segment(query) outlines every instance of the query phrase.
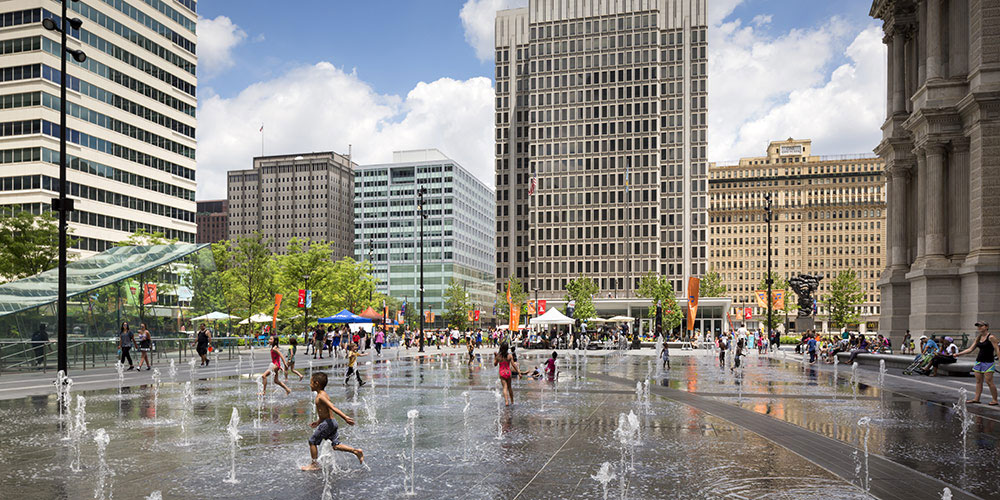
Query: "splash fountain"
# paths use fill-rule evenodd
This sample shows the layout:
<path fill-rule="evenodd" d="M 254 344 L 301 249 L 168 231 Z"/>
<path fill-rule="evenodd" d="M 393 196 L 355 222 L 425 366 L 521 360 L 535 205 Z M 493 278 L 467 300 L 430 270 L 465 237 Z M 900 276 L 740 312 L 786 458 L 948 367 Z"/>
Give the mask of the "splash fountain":
<path fill-rule="evenodd" d="M 239 482 L 236 478 L 235 470 L 236 458 L 236 454 L 239 447 L 238 443 L 241 438 L 239 431 L 240 418 L 237 408 L 233 406 L 231 417 L 228 425 L 226 429 L 228 437 L 230 441 L 230 457 L 231 465 L 229 478 L 224 481 L 233 485 Z"/>
<path fill-rule="evenodd" d="M 153 369 L 152 380 L 153 402 L 153 418 L 154 422 L 158 421 L 158 401 L 159 397 L 160 377 L 160 372 L 158 368 Z"/>
<path fill-rule="evenodd" d="M 70 431 L 72 441 L 73 453 L 73 460 L 70 465 L 70 469 L 77 473 L 82 469 L 81 454 L 81 442 L 87 431 L 86 416 L 86 401 L 84 395 L 77 395 L 77 401 L 75 417 L 75 421 Z"/>
<path fill-rule="evenodd" d="M 187 431 L 193 412 L 193 391 L 191 381 L 186 381 L 183 390 L 183 412 L 181 420 L 182 444 L 187 446 L 189 442 Z"/>
<path fill-rule="evenodd" d="M 332 445 L 329 440 L 323 440 L 320 445 L 319 450 L 318 461 L 322 469 L 324 483 L 321 495 L 321 500 L 333 500 L 332 489 L 332 481 L 333 473 L 338 471 L 336 459 Z"/>
<path fill-rule="evenodd" d="M 254 423 L 254 428 L 258 430 L 261 426 L 261 421 L 262 413 L 264 402 L 264 392 L 263 377 L 255 376 L 257 387 L 257 417 Z"/>
<path fill-rule="evenodd" d="M 407 493 L 408 497 L 415 495 L 415 456 L 416 420 L 419 416 L 419 411 L 416 409 L 412 409 L 407 412 L 407 422 L 404 435 L 410 437 L 410 456 L 409 454 L 410 464 L 408 478 L 404 478 L 404 488 L 407 483 L 409 486 Z"/>
<path fill-rule="evenodd" d="M 97 459 L 98 463 L 96 483 L 95 485 L 94 498 L 102 500 L 106 498 L 109 500 L 113 498 L 113 479 L 114 473 L 107 464 L 106 457 L 106 449 L 110 439 L 104 428 L 99 428 L 95 433 L 94 438 L 97 448 Z"/>
<path fill-rule="evenodd" d="M 974 419 L 968 410 L 967 405 L 968 394 L 966 388 L 959 388 L 959 398 L 957 403 L 953 404 L 953 409 L 959 416 L 960 420 L 962 443 L 962 455 L 963 461 L 967 461 L 967 443 L 968 431 L 974 423 Z"/>
<path fill-rule="evenodd" d="M 608 500 L 608 484 L 617 477 L 617 476 L 613 470 L 610 462 L 604 462 L 596 475 L 591 475 L 591 478 L 598 482 L 602 485 L 603 493 L 603 499 Z"/>
<path fill-rule="evenodd" d="M 175 360 L 171 359 L 170 358 L 169 363 L 168 374 L 170 378 L 170 383 L 176 382 L 177 370 Z"/>
<path fill-rule="evenodd" d="M 858 363 L 853 361 L 851 368 L 851 375 L 852 397 L 856 402 L 858 393 L 858 382 L 857 373 Z"/>

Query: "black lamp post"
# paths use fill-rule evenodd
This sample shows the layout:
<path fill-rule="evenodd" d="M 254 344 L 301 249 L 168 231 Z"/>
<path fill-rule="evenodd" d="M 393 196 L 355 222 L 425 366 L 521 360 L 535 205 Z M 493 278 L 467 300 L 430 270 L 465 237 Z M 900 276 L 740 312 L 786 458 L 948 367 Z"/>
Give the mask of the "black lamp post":
<path fill-rule="evenodd" d="M 766 278 L 767 292 L 767 331 L 769 340 L 773 336 L 772 327 L 772 290 L 773 280 L 771 272 L 771 230 L 772 214 L 771 195 L 767 192 L 764 196 L 765 200 L 765 220 L 767 224 L 767 274 Z"/>
<path fill-rule="evenodd" d="M 66 27 L 68 8 L 68 2 L 64 0 L 62 4 L 62 13 L 59 26 L 54 20 L 47 18 L 43 20 L 43 27 L 50 31 L 57 31 L 61 33 L 60 116 L 60 167 L 59 198 L 52 199 L 52 207 L 59 212 L 59 253 L 58 276 L 57 337 L 57 369 L 68 373 L 67 332 L 67 221 L 68 213 L 73 211 L 73 200 L 66 197 L 67 185 L 66 173 L 67 165 L 66 131 L 67 125 L 67 75 L 67 54 L 71 54 L 75 60 L 81 63 L 86 60 L 86 56 L 82 50 L 70 50 L 67 46 L 67 32 Z M 79 30 L 83 23 L 78 17 L 67 21 L 71 29 Z"/>
<path fill-rule="evenodd" d="M 420 330 L 419 347 L 418 352 L 424 352 L 424 258 L 424 220 L 426 216 L 424 212 L 424 196 L 426 192 L 426 187 L 421 187 L 418 191 L 418 206 L 420 221 L 419 229 L 420 251 L 420 310 Z"/>

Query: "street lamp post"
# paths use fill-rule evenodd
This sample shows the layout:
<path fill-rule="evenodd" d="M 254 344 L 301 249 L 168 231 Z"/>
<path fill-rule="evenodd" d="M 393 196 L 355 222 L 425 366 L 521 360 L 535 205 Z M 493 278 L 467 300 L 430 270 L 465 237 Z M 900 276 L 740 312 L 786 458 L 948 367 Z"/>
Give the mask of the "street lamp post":
<path fill-rule="evenodd" d="M 67 75 L 67 54 L 71 54 L 75 60 L 81 63 L 86 60 L 86 56 L 82 50 L 70 50 L 67 46 L 67 26 L 68 2 L 63 0 L 59 26 L 52 18 L 45 18 L 42 23 L 45 30 L 61 32 L 60 115 L 60 168 L 59 198 L 51 200 L 53 208 L 59 212 L 59 253 L 58 276 L 57 335 L 57 369 L 68 373 L 67 332 L 67 221 L 68 213 L 73 211 L 73 200 L 67 198 L 67 181 L 66 177 L 67 161 L 66 131 L 67 127 Z M 79 30 L 83 23 L 78 17 L 68 20 L 70 29 Z"/>
<path fill-rule="evenodd" d="M 773 336 L 772 327 L 772 290 L 773 280 L 771 272 L 771 231 L 772 213 L 771 196 L 769 192 L 764 195 L 766 204 L 765 207 L 766 212 L 765 219 L 767 226 L 767 274 L 766 278 L 767 292 L 767 327 L 768 337 L 769 339 Z"/>
<path fill-rule="evenodd" d="M 427 188 L 421 187 L 418 192 L 418 206 L 420 221 L 419 229 L 420 251 L 420 265 L 419 269 L 420 277 L 420 325 L 419 352 L 424 352 L 424 258 L 424 220 L 426 216 L 424 212 L 424 196 Z"/>

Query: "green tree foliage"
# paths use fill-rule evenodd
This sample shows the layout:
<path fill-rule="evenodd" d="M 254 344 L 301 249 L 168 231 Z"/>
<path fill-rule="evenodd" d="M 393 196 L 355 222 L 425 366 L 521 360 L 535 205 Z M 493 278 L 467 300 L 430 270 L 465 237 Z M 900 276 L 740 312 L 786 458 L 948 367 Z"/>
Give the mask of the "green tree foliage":
<path fill-rule="evenodd" d="M 864 302 L 865 294 L 861 283 L 854 270 L 847 270 L 838 274 L 829 287 L 829 292 L 825 296 L 823 301 L 829 314 L 830 321 L 842 328 L 858 322 L 860 318 L 858 306 Z"/>
<path fill-rule="evenodd" d="M 458 281 L 452 279 L 445 293 L 445 301 L 447 310 L 445 314 L 445 320 L 450 327 L 461 331 L 467 330 L 469 326 L 468 312 L 471 310 L 472 306 L 465 290 Z"/>
<path fill-rule="evenodd" d="M 658 276 L 651 272 L 641 278 L 637 295 L 651 300 L 651 304 L 648 310 L 648 317 L 655 319 L 656 315 L 656 309 L 658 305 L 662 307 L 662 322 L 663 332 L 668 332 L 680 326 L 684 318 L 682 305 L 678 302 L 670 279 L 665 276 Z"/>
<path fill-rule="evenodd" d="M 377 308 L 381 307 L 380 298 L 375 293 L 376 281 L 372 274 L 374 270 L 373 263 L 366 261 L 357 261 L 350 257 L 345 257 L 333 264 L 333 277 L 332 290 L 334 294 L 333 301 L 333 308 L 337 310 L 346 309 L 356 314 L 360 313 L 366 308 L 370 306 Z"/>
<path fill-rule="evenodd" d="M 597 316 L 596 309 L 593 303 L 593 297 L 598 291 L 598 287 L 592 278 L 582 277 L 573 280 L 568 283 L 566 289 L 567 293 L 566 298 L 567 302 L 571 300 L 576 302 L 573 313 L 573 318 L 577 320 L 583 321 Z"/>
<path fill-rule="evenodd" d="M 768 326 L 768 330 L 774 330 L 786 320 L 789 314 L 797 311 L 798 307 L 796 298 L 787 280 L 782 276 L 772 272 L 772 298 L 774 290 L 784 290 L 785 295 L 784 299 L 784 308 L 772 308 L 772 316 L 769 322 L 766 313 L 766 309 L 760 314 L 762 323 Z M 761 280 L 758 286 L 759 290 L 767 290 L 766 277 Z"/>
<path fill-rule="evenodd" d="M 268 242 L 258 232 L 232 240 L 219 242 L 212 245 L 216 265 L 221 273 L 224 286 L 226 299 L 238 316 L 249 317 L 258 313 L 273 313 L 273 303 L 276 286 L 274 276 L 275 261 L 267 247 Z"/>
<path fill-rule="evenodd" d="M 166 297 L 174 293 L 181 280 L 179 276 L 181 269 L 179 264 L 173 262 L 142 273 L 141 273 L 132 280 L 122 281 L 122 286 L 135 286 L 135 291 L 129 290 L 135 298 L 136 306 L 139 312 L 140 321 L 146 321 L 146 313 L 149 308 L 154 306 L 158 303 L 162 304 L 166 302 Z M 149 232 L 141 228 L 127 238 L 116 243 L 116 246 L 147 246 L 172 244 L 177 243 L 177 239 L 169 239 L 161 232 Z M 157 302 L 152 304 L 145 304 L 145 289 L 147 284 L 155 284 L 157 289 Z M 122 296 L 128 296 L 124 291 Z"/>
<path fill-rule="evenodd" d="M 496 298 L 497 320 L 502 324 L 509 322 L 509 309 L 506 297 L 508 288 L 511 294 L 511 302 L 523 312 L 527 304 L 528 293 L 523 288 L 519 281 L 515 278 L 510 278 L 507 283 L 506 288 L 498 292 Z"/>
<path fill-rule="evenodd" d="M 712 271 L 705 275 L 700 279 L 699 292 L 699 297 L 726 297 L 728 294 L 728 290 L 722 283 L 721 275 L 718 272 Z"/>
<path fill-rule="evenodd" d="M 276 282 L 278 293 L 284 294 L 279 314 L 284 318 L 291 318 L 302 314 L 301 318 L 291 325 L 296 331 L 306 322 L 305 309 L 298 307 L 298 289 L 312 289 L 312 303 L 309 309 L 309 321 L 314 322 L 316 318 L 336 314 L 340 309 L 336 310 L 335 275 L 334 264 L 331 260 L 332 251 L 328 243 L 313 242 L 294 238 L 286 245 L 286 253 L 276 257 Z"/>
<path fill-rule="evenodd" d="M 1 206 L 0 211 L 0 283 L 29 277 L 58 266 L 58 221 L 49 211 L 40 215 L 35 215 L 19 206 Z M 67 239 L 67 245 L 72 246 L 74 241 Z"/>

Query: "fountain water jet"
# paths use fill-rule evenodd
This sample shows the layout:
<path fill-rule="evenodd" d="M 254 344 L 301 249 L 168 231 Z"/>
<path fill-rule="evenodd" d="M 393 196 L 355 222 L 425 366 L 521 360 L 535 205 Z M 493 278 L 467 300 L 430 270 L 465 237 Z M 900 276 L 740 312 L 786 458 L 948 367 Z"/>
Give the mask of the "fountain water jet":
<path fill-rule="evenodd" d="M 97 448 L 97 455 L 98 465 L 96 483 L 94 494 L 94 498 L 102 500 L 113 498 L 113 479 L 114 473 L 107 464 L 105 456 L 106 454 L 106 448 L 110 441 L 105 429 L 101 428 L 95 432 L 94 438 Z"/>
<path fill-rule="evenodd" d="M 158 368 L 153 369 L 152 380 L 153 402 L 153 416 L 154 422 L 158 421 L 158 401 L 160 381 L 160 372 Z"/>
<path fill-rule="evenodd" d="M 600 483 L 603 489 L 603 499 L 608 500 L 608 484 L 617 477 L 617 476 L 613 470 L 610 462 L 604 462 L 596 475 L 591 475 L 591 478 Z"/>
<path fill-rule="evenodd" d="M 186 381 L 183 390 L 183 415 L 181 420 L 182 442 L 185 446 L 189 444 L 187 433 L 187 429 L 188 423 L 193 413 L 193 391 L 191 381 Z"/>
<path fill-rule="evenodd" d="M 170 378 L 171 383 L 176 381 L 177 370 L 175 360 L 171 359 L 170 358 L 169 363 L 168 374 Z"/>
<path fill-rule="evenodd" d="M 407 423 L 404 432 L 405 432 L 404 436 L 409 436 L 411 441 L 410 466 L 408 477 L 409 490 L 407 491 L 407 495 L 411 496 L 415 495 L 415 443 L 416 431 L 415 427 L 419 412 L 417 409 L 412 409 L 407 412 Z"/>
<path fill-rule="evenodd" d="M 75 422 L 70 431 L 72 442 L 74 458 L 70 465 L 70 469 L 78 473 L 82 469 L 81 452 L 81 439 L 85 436 L 87 431 L 86 416 L 86 402 L 85 397 L 81 395 L 77 395 L 77 403 L 75 417 Z"/>
<path fill-rule="evenodd" d="M 864 455 L 863 462 L 864 477 L 861 477 L 860 473 L 862 469 L 862 462 L 856 459 L 856 472 L 860 485 L 864 492 L 866 498 L 870 498 L 870 486 L 871 482 L 869 466 L 869 452 L 868 445 L 870 430 L 870 417 L 862 417 L 858 422 L 859 430 L 864 429 L 863 433 L 860 437 L 863 441 L 863 451 Z M 855 456 L 858 453 L 855 450 Z"/>
<path fill-rule="evenodd" d="M 497 406 L 497 412 L 496 425 L 497 433 L 496 440 L 502 440 L 502 416 L 504 401 L 503 397 L 501 393 L 502 387 L 498 379 L 497 383 L 497 387 L 494 391 L 495 398 Z"/>
<path fill-rule="evenodd" d="M 471 405 L 471 397 L 469 391 L 461 392 L 465 402 L 463 409 L 463 415 L 464 437 L 465 444 L 464 449 L 464 459 L 468 459 L 470 444 L 469 410 Z"/>
<path fill-rule="evenodd" d="M 323 440 L 319 448 L 319 454 L 317 460 L 321 466 L 324 480 L 324 484 L 321 496 L 321 500 L 333 500 L 332 491 L 332 479 L 333 473 L 338 471 L 337 463 L 332 444 L 329 440 Z"/>
<path fill-rule="evenodd" d="M 243 359 L 241 355 L 237 355 L 238 362 L 237 363 L 237 394 L 241 396 L 242 374 L 243 370 L 242 369 L 242 365 Z"/>
<path fill-rule="evenodd" d="M 191 380 L 195 380 L 195 366 L 196 360 L 193 358 L 191 358 L 188 363 L 189 367 L 189 377 Z"/>
<path fill-rule="evenodd" d="M 256 382 L 257 386 L 257 417 L 254 424 L 254 429 L 259 429 L 261 426 L 261 420 L 262 412 L 264 401 L 264 392 L 263 377 L 255 377 Z"/>
<path fill-rule="evenodd" d="M 851 373 L 852 397 L 855 402 L 857 400 L 858 390 L 858 384 L 857 373 L 858 363 L 853 361 L 851 368 L 852 372 Z"/>
<path fill-rule="evenodd" d="M 231 465 L 229 478 L 223 481 L 227 483 L 234 484 L 240 482 L 236 479 L 235 468 L 236 453 L 239 447 L 238 441 L 242 438 L 239 431 L 240 418 L 236 407 L 233 407 L 230 421 L 226 429 L 230 442 L 230 447 Z"/>
<path fill-rule="evenodd" d="M 967 400 L 968 394 L 966 388 L 959 388 L 959 398 L 957 403 L 953 404 L 953 408 L 958 414 L 960 418 L 961 432 L 963 448 L 963 461 L 967 461 L 967 439 L 968 431 L 974 423 L 974 419 L 968 411 L 967 404 Z"/>

